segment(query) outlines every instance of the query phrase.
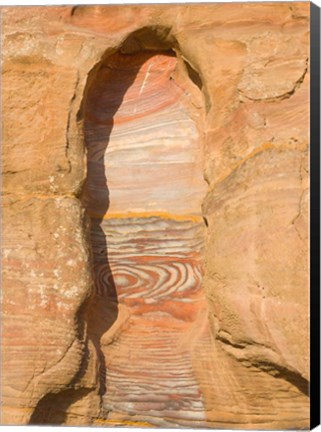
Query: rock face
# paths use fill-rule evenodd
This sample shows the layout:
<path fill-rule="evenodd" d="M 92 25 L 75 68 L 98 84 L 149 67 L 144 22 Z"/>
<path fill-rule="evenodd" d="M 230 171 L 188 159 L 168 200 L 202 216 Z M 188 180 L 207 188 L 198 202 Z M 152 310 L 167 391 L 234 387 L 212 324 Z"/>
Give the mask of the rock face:
<path fill-rule="evenodd" d="M 247 3 L 235 4 L 44 7 L 2 8 L 3 66 L 2 75 L 4 220 L 2 326 L 2 424 L 33 424 L 230 427 L 261 429 L 309 428 L 308 229 L 309 3 Z"/>
<path fill-rule="evenodd" d="M 201 252 L 204 246 L 205 236 L 204 224 L 201 214 L 201 205 L 207 186 L 202 176 L 201 151 L 200 142 L 195 124 L 188 114 L 187 104 L 192 96 L 181 80 L 174 78 L 178 71 L 177 58 L 171 54 L 146 51 L 141 53 L 112 55 L 97 73 L 88 93 L 84 111 L 85 137 L 88 165 L 86 184 L 83 190 L 82 201 L 91 218 L 93 259 L 97 295 L 94 302 L 94 311 L 102 307 L 102 313 L 89 321 L 89 332 L 100 344 L 104 367 L 100 369 L 103 391 L 102 416 L 110 421 L 130 420 L 133 415 L 143 421 L 162 426 L 193 423 L 203 425 L 205 409 L 201 390 L 193 369 L 193 340 L 202 344 L 202 329 L 198 328 L 208 313 L 202 282 Z"/>

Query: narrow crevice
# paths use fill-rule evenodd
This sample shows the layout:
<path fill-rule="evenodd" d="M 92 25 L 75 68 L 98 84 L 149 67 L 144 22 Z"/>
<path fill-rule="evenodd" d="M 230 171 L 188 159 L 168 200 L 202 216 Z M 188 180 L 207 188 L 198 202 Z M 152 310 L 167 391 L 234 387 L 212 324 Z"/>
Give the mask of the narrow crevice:
<path fill-rule="evenodd" d="M 69 109 L 67 122 L 66 131 L 66 137 L 65 154 L 67 161 L 68 167 L 67 172 L 70 173 L 72 169 L 72 164 L 70 156 L 70 146 L 71 122 L 74 105 L 77 97 L 79 83 L 80 81 L 79 77 L 79 73 L 77 73 L 77 76 L 74 88 L 74 91 L 69 103 Z"/>
<path fill-rule="evenodd" d="M 68 414 L 67 416 L 68 409 L 71 405 L 84 398 L 92 390 L 88 389 L 66 389 L 56 394 L 54 393 L 48 393 L 39 401 L 29 421 L 29 425 L 63 425 L 67 420 Z"/>
<path fill-rule="evenodd" d="M 293 371 L 274 363 L 272 363 L 265 361 L 259 361 L 257 362 L 253 362 L 252 365 L 272 375 L 276 378 L 282 379 L 288 382 L 298 389 L 300 392 L 306 396 L 309 396 L 309 381 L 304 378 L 299 372 Z"/>
<path fill-rule="evenodd" d="M 280 95 L 274 97 L 258 98 L 254 98 L 246 95 L 243 90 L 238 90 L 241 95 L 245 98 L 252 101 L 257 102 L 263 102 L 261 101 L 273 103 L 274 102 L 278 102 L 283 100 L 288 99 L 293 96 L 303 83 L 306 75 L 308 71 L 308 68 L 309 58 L 306 58 L 305 63 L 306 65 L 302 74 L 299 78 L 294 84 L 292 89 L 287 92 Z"/>
<path fill-rule="evenodd" d="M 223 344 L 223 348 L 226 348 L 226 352 L 230 355 L 237 361 L 248 367 L 253 367 L 259 369 L 263 372 L 267 373 L 275 378 L 285 380 L 298 389 L 304 396 L 309 396 L 309 381 L 307 380 L 297 371 L 292 370 L 277 363 L 271 360 L 260 358 L 259 351 L 254 357 L 253 353 L 248 352 L 247 349 L 253 346 L 258 348 L 261 347 L 273 351 L 264 345 L 261 345 L 254 342 L 250 344 L 248 343 L 237 343 L 229 339 L 223 334 L 217 334 L 216 339 Z M 227 348 L 229 347 L 233 348 L 233 351 Z"/>
<path fill-rule="evenodd" d="M 184 62 L 188 76 L 190 79 L 199 89 L 201 92 L 203 89 L 203 85 L 202 80 L 198 72 L 185 60 L 184 61 Z"/>
<path fill-rule="evenodd" d="M 208 228 L 209 224 L 208 226 L 208 220 L 206 216 L 203 216 L 203 220 L 206 227 Z"/>

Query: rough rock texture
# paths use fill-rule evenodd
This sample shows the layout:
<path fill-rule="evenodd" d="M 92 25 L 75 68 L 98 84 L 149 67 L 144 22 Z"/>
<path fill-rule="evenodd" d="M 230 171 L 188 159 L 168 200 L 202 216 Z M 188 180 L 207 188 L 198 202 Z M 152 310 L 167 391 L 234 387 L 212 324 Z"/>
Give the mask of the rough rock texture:
<path fill-rule="evenodd" d="M 308 229 L 309 3 L 245 3 L 241 4 L 45 7 L 2 7 L 3 205 L 2 376 L 2 424 L 26 424 L 30 423 L 185 426 L 292 429 L 309 427 Z"/>
<path fill-rule="evenodd" d="M 98 72 L 88 92 L 84 109 L 85 139 L 88 163 L 87 177 L 82 196 L 84 206 L 91 217 L 93 260 L 97 295 L 92 308 L 93 318 L 89 320 L 88 332 L 101 347 L 102 363 L 100 380 L 104 395 L 101 414 L 110 423 L 133 418 L 161 426 L 188 424 L 202 425 L 206 419 L 204 401 L 193 366 L 194 341 L 205 344 L 203 333 L 197 328 L 207 314 L 207 304 L 202 284 L 202 271 L 201 260 L 205 237 L 204 223 L 201 214 L 201 205 L 207 187 L 202 175 L 200 142 L 195 124 L 188 114 L 189 101 L 192 96 L 180 78 L 177 58 L 170 52 L 147 51 L 134 54 L 116 54 L 109 57 Z"/>

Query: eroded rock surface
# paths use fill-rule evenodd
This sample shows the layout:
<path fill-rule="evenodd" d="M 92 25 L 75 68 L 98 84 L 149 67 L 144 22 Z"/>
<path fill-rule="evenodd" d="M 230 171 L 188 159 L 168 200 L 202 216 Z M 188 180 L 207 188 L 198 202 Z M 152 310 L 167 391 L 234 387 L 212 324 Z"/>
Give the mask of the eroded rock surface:
<path fill-rule="evenodd" d="M 3 67 L 2 71 L 4 231 L 3 240 L 2 360 L 2 424 L 51 423 L 77 425 L 146 425 L 293 429 L 309 427 L 308 237 L 309 3 L 246 3 L 240 4 L 44 7 L 8 7 L 2 9 Z"/>
<path fill-rule="evenodd" d="M 161 426 L 188 424 L 203 425 L 206 419 L 204 401 L 193 365 L 194 343 L 205 343 L 204 334 L 209 326 L 207 304 L 202 284 L 202 260 L 205 237 L 201 206 L 207 187 L 202 175 L 202 154 L 200 141 L 195 124 L 188 114 L 189 100 L 192 96 L 177 75 L 178 71 L 177 58 L 170 52 L 162 53 L 147 51 L 142 53 L 113 55 L 102 66 L 89 90 L 84 110 L 85 140 L 88 151 L 88 175 L 81 200 L 92 219 L 92 242 L 96 292 L 89 323 L 89 334 L 96 338 L 103 358 L 100 373 L 101 385 L 104 390 L 101 417 L 111 423 L 133 418 Z"/>

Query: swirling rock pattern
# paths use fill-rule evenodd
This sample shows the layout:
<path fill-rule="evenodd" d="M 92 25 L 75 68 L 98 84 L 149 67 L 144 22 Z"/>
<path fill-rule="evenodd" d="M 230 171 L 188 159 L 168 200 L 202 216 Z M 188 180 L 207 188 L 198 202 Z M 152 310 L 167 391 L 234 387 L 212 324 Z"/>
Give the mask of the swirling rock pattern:
<path fill-rule="evenodd" d="M 308 2 L 248 2 L 163 5 L 1 7 L 3 143 L 3 229 L 1 331 L 1 421 L 5 424 L 127 425 L 134 426 L 192 424 L 231 429 L 309 429 L 309 230 L 309 106 L 310 6 Z M 97 294 L 92 299 L 92 268 L 88 226 L 78 197 L 87 176 L 86 186 L 82 200 L 92 218 L 92 240 Z M 201 204 L 207 223 L 205 234 L 199 208 Z M 84 152 L 84 128 L 86 133 L 88 169 Z M 209 185 L 205 189 L 202 171 Z"/>
<path fill-rule="evenodd" d="M 106 391 L 103 406 L 110 422 L 113 418 L 127 420 L 133 416 L 160 426 L 198 422 L 205 419 L 202 395 L 192 364 L 193 349 L 190 344 L 200 314 L 206 312 L 206 304 L 202 287 L 202 269 L 200 251 L 197 247 L 202 240 L 202 223 L 174 221 L 151 217 L 147 219 L 122 219 L 121 225 L 119 220 L 111 219 L 103 224 L 108 239 L 109 259 L 112 277 L 117 291 L 119 306 L 126 308 L 128 316 L 123 328 L 117 335 L 114 342 L 101 346 L 106 358 Z M 103 267 L 99 268 L 97 288 L 102 290 L 109 275 Z M 135 228 L 129 233 L 128 227 Z"/>
<path fill-rule="evenodd" d="M 100 343 L 105 366 L 100 371 L 104 389 L 102 416 L 110 422 L 135 418 L 160 426 L 192 424 L 203 425 L 205 418 L 202 394 L 193 366 L 193 348 L 187 340 L 206 336 L 195 328 L 202 314 L 206 313 L 206 302 L 202 284 L 202 251 L 204 244 L 204 225 L 201 215 L 201 202 L 205 194 L 205 183 L 202 177 L 200 144 L 196 127 L 189 115 L 186 104 L 189 93 L 174 80 L 178 60 L 171 54 L 145 52 L 133 55 L 114 54 L 103 66 L 96 76 L 96 82 L 89 91 L 85 111 L 85 136 L 88 153 L 88 172 L 83 201 L 92 219 L 92 243 L 94 258 L 95 289 L 99 301 L 110 300 L 105 313 L 112 315 L 111 308 L 118 308 L 117 317 L 101 336 Z M 126 311 L 126 321 L 118 310 Z M 118 329 L 114 337 L 109 339 L 114 329 Z M 99 326 L 98 319 L 92 327 Z"/>

